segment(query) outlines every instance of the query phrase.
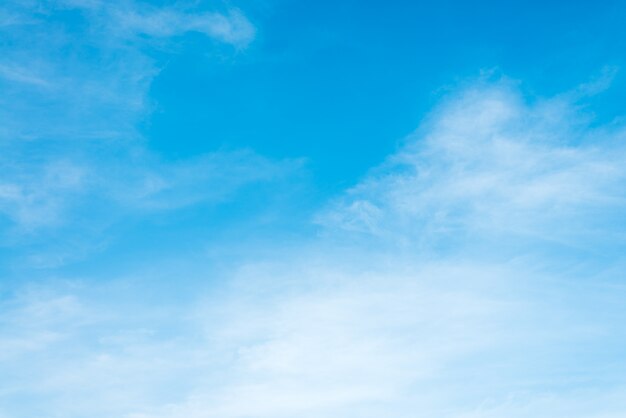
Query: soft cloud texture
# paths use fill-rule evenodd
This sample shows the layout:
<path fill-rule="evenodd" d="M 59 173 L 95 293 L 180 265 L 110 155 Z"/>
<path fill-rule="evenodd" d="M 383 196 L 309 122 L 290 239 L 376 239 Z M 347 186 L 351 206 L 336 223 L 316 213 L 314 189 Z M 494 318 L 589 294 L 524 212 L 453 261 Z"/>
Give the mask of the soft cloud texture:
<path fill-rule="evenodd" d="M 276 180 L 298 169 L 300 165 L 299 161 L 274 162 L 260 156 L 251 151 L 217 152 L 190 159 L 172 162 L 163 161 L 154 155 L 145 152 L 125 153 L 122 148 L 115 156 L 99 153 L 97 160 L 83 153 L 68 154 L 63 161 L 57 157 L 33 161 L 23 157 L 20 164 L 12 164 L 10 159 L 4 159 L 4 177 L 0 185 L 0 212 L 13 221 L 20 229 L 32 231 L 40 227 L 61 226 L 69 221 L 67 214 L 81 208 L 89 208 L 92 202 L 97 201 L 122 211 L 153 210 L 170 210 L 202 202 L 219 202 L 247 183 Z"/>
<path fill-rule="evenodd" d="M 78 241 L 70 246 L 75 258 L 103 231 L 123 216 L 142 211 L 168 210 L 202 203 L 213 204 L 224 201 L 243 185 L 282 178 L 286 172 L 297 168 L 298 162 L 271 161 L 248 150 L 219 151 L 186 159 L 171 160 L 154 152 L 137 127 L 148 118 L 154 107 L 148 96 L 150 86 L 164 64 L 158 60 L 176 53 L 177 42 L 188 32 L 201 33 L 208 52 L 225 45 L 235 54 L 242 50 L 255 36 L 255 28 L 238 9 L 227 8 L 222 12 L 208 10 L 195 3 L 158 6 L 136 1 L 25 1 L 11 0 L 0 5 L 0 91 L 0 246 L 28 245 L 32 241 L 45 241 L 61 248 L 74 239 Z M 62 264 L 61 257 L 54 256 L 55 262 L 42 262 L 43 266 Z M 31 258 L 42 260 L 50 257 L 34 253 Z"/>
<path fill-rule="evenodd" d="M 217 273 L 199 264 L 191 274 L 156 264 L 153 269 L 102 283 L 86 279 L 4 287 L 1 373 L 12 378 L 3 380 L 1 414 L 12 416 L 172 418 L 299 417 L 461 417 L 465 418 L 528 417 L 616 418 L 625 411 L 624 349 L 625 328 L 623 266 L 624 202 L 623 129 L 616 126 L 590 129 L 573 104 L 563 99 L 528 102 L 509 84 L 478 84 L 448 98 L 399 152 L 317 217 L 326 226 L 320 237 L 290 248 L 275 244 L 275 256 L 259 260 L 238 258 L 228 270 Z M 162 195 L 156 180 L 156 192 L 144 202 L 176 202 L 176 197 Z M 601 245 L 602 257 L 591 245 Z"/>
<path fill-rule="evenodd" d="M 253 39 L 255 31 L 253 26 L 239 11 L 235 10 L 226 15 L 218 13 L 204 13 L 198 14 L 189 13 L 171 8 L 173 9 L 149 10 L 139 11 L 124 9 L 113 10 L 114 19 L 117 29 L 128 36 L 141 35 L 160 37 L 169 37 L 183 34 L 187 32 L 198 32 L 221 41 L 241 47 L 245 46 Z"/>
<path fill-rule="evenodd" d="M 14 152 L 0 157 L 1 177 L 0 184 L 0 214 L 5 221 L 0 236 L 0 244 L 21 250 L 20 256 L 13 256 L 11 265 L 41 268 L 54 268 L 79 260 L 107 248 L 111 230 L 128 219 L 149 218 L 165 219 L 186 208 L 212 208 L 228 202 L 239 196 L 245 196 L 244 191 L 252 186 L 257 189 L 265 186 L 283 187 L 301 172 L 303 164 L 300 160 L 270 160 L 249 150 L 229 151 L 224 150 L 191 158 L 169 161 L 141 148 L 114 147 L 110 145 L 106 148 L 90 146 L 73 150 L 60 156 L 56 153 L 32 159 L 24 152 Z"/>
<path fill-rule="evenodd" d="M 0 117 L 3 121 L 0 135 L 4 140 L 37 139 L 127 139 L 136 135 L 136 125 L 152 108 L 146 96 L 151 82 L 158 73 L 159 67 L 155 58 L 156 52 L 172 50 L 173 39 L 189 32 L 198 32 L 213 40 L 242 49 L 254 38 L 255 29 L 242 13 L 235 9 L 222 13 L 170 6 L 158 7 L 131 1 L 18 1 L 12 0 L 0 6 L 0 34 L 4 40 L 0 48 L 0 87 L 3 93 L 0 103 Z"/>
<path fill-rule="evenodd" d="M 587 72 L 600 61 L 621 63 L 619 7 L 570 7 L 536 8 L 483 4 L 389 8 L 286 2 L 247 2 L 250 10 L 201 1 L 7 0 L 0 8 L 0 418 L 294 418 L 415 418 L 617 418 L 626 412 L 625 206 L 626 154 L 624 122 L 595 119 L 582 105 L 609 86 L 616 70 L 609 66 L 597 79 L 549 99 L 525 95 L 516 83 L 476 81 L 451 93 L 381 166 L 375 167 L 358 183 L 330 199 L 323 183 L 302 184 L 302 161 L 284 155 L 360 152 L 371 155 L 384 148 L 359 146 L 340 137 L 348 131 L 363 142 L 406 131 L 399 121 L 416 111 L 407 96 L 421 101 L 436 81 L 488 62 L 502 62 L 539 90 L 556 89 Z M 150 91 L 165 65 L 178 58 L 160 86 L 174 116 L 161 132 L 171 152 L 158 153 L 142 132 L 158 105 Z M 257 136 L 232 141 L 237 144 L 256 143 L 277 158 L 268 158 L 248 149 L 219 149 L 193 154 L 221 141 L 220 135 Z M 261 46 L 235 66 L 257 35 L 248 15 L 279 28 L 265 31 Z M 335 169 L 334 180 L 344 181 L 349 163 Z M 602 106 L 605 119 L 621 102 Z M 537 78 L 537 61 L 551 74 Z M 368 119 L 362 130 L 348 126 Z M 314 223 L 300 221 L 314 211 Z M 219 118 L 218 129 L 204 129 Z M 195 94 L 177 94 L 183 86 Z M 317 167 L 335 160 L 317 159 Z"/>
<path fill-rule="evenodd" d="M 624 231 L 618 220 L 626 207 L 623 191 L 626 184 L 626 170 L 623 163 L 626 157 L 626 131 L 620 125 L 588 128 L 588 117 L 564 98 L 538 99 L 532 104 L 527 103 L 512 86 L 502 83 L 469 88 L 450 99 L 431 114 L 424 126 L 408 139 L 406 145 L 360 184 L 353 188 L 319 219 L 320 223 L 336 228 L 429 247 L 437 245 L 465 245 L 487 239 L 511 241 L 527 240 L 535 245 L 551 244 L 579 247 L 590 252 L 599 241 L 624 242 Z"/>

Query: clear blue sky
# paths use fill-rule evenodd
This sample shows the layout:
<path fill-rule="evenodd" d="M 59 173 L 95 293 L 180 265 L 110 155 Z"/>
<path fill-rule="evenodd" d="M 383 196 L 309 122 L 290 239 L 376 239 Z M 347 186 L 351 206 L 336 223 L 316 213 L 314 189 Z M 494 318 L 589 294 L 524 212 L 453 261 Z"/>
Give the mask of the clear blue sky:
<path fill-rule="evenodd" d="M 0 5 L 0 418 L 52 417 L 203 418 L 357 417 L 502 418 L 618 418 L 626 415 L 626 259 L 626 107 L 626 3 L 618 1 L 346 1 L 244 0 L 239 1 L 7 0 Z"/>

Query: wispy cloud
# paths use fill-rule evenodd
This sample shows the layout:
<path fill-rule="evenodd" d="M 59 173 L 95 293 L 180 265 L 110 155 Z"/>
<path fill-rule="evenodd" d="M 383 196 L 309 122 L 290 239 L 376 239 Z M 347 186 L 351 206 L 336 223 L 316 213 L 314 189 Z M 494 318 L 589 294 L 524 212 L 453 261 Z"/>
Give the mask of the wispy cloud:
<path fill-rule="evenodd" d="M 62 226 L 76 219 L 74 210 L 95 201 L 118 207 L 121 211 L 174 209 L 202 202 L 217 202 L 227 197 L 243 185 L 250 183 L 276 180 L 298 170 L 301 165 L 299 161 L 271 161 L 250 151 L 218 152 L 207 154 L 191 159 L 172 162 L 163 161 L 150 153 L 123 154 L 123 148 L 114 158 L 100 153 L 97 159 L 82 155 L 67 155 L 63 161 L 56 155 L 44 160 L 29 161 L 25 158 L 14 164 L 4 159 L 3 181 L 0 185 L 0 211 L 13 220 L 20 229 L 33 230 L 42 227 Z M 74 213 L 73 220 L 68 219 L 68 213 Z"/>
<path fill-rule="evenodd" d="M 242 50 L 254 37 L 255 28 L 239 10 L 227 8 L 222 12 L 206 10 L 196 3 L 184 8 L 182 4 L 157 6 L 135 1 L 11 1 L 0 5 L 0 35 L 4 41 L 0 47 L 0 120 L 0 213 L 2 242 L 38 234 L 47 229 L 76 229 L 91 207 L 104 204 L 111 207 L 108 216 L 90 215 L 96 225 L 109 222 L 122 211 L 153 210 L 187 206 L 195 203 L 220 201 L 244 184 L 278 178 L 287 167 L 295 168 L 299 163 L 267 160 L 251 151 L 216 152 L 183 161 L 170 161 L 153 153 L 137 129 L 138 123 L 150 115 L 153 105 L 148 97 L 150 85 L 161 69 L 153 57 L 153 52 L 168 53 L 176 39 L 188 32 L 198 32 L 220 44 L 226 44 Z"/>
<path fill-rule="evenodd" d="M 536 243 L 555 243 L 585 247 L 590 251 L 599 240 L 624 238 L 622 229 L 615 229 L 615 214 L 626 210 L 626 198 L 621 191 L 626 185 L 626 170 L 622 162 L 626 158 L 625 129 L 619 126 L 591 129 L 586 126 L 587 117 L 562 98 L 527 103 L 517 91 L 505 83 L 470 88 L 454 96 L 432 113 L 425 125 L 409 138 L 406 145 L 360 184 L 350 190 L 318 219 L 328 227 L 359 232 L 393 240 L 409 240 L 427 247 L 440 243 L 445 246 L 466 244 L 488 238 L 512 240 L 528 239 Z"/>
<path fill-rule="evenodd" d="M 228 14 L 214 13 L 205 13 L 195 14 L 173 9 L 145 10 L 141 11 L 122 9 L 114 10 L 115 22 L 118 31 L 127 35 L 143 35 L 159 37 L 169 37 L 183 34 L 187 32 L 196 32 L 204 34 L 212 38 L 241 47 L 245 46 L 253 39 L 255 32 L 254 26 L 250 23 L 242 13 L 237 10 L 231 10 Z"/>
<path fill-rule="evenodd" d="M 0 158 L 0 214 L 5 221 L 0 238 L 1 244 L 21 248 L 21 256 L 14 257 L 13 264 L 40 268 L 56 268 L 81 259 L 105 248 L 109 236 L 107 232 L 125 219 L 146 216 L 173 216 L 177 210 L 193 207 L 210 208 L 226 202 L 241 194 L 241 190 L 248 186 L 258 187 L 263 184 L 282 185 L 303 169 L 301 160 L 269 160 L 249 150 L 231 151 L 219 151 L 184 160 L 169 161 L 144 150 L 129 151 L 123 146 L 118 148 L 109 146 L 107 153 L 100 147 L 61 156 L 56 154 L 32 160 L 24 153 L 13 153 Z"/>
<path fill-rule="evenodd" d="M 48 86 L 48 83 L 37 75 L 32 73 L 26 69 L 13 67 L 2 65 L 0 68 L 0 76 L 10 81 L 14 81 L 20 83 L 28 84 L 40 87 L 44 87 Z"/>
<path fill-rule="evenodd" d="M 136 135 L 135 124 L 151 110 L 147 94 L 151 82 L 160 70 L 150 54 L 150 50 L 167 49 L 167 40 L 191 31 L 201 33 L 216 41 L 243 48 L 254 39 L 255 28 L 239 10 L 231 9 L 223 13 L 163 6 L 151 6 L 138 2 L 117 1 L 107 2 L 92 1 L 34 2 L 9 1 L 0 6 L 0 17 L 4 22 L 0 27 L 0 34 L 6 40 L 0 48 L 0 87 L 4 91 L 0 102 L 0 116 L 5 123 L 0 131 L 3 140 L 36 139 L 89 139 L 128 138 Z"/>

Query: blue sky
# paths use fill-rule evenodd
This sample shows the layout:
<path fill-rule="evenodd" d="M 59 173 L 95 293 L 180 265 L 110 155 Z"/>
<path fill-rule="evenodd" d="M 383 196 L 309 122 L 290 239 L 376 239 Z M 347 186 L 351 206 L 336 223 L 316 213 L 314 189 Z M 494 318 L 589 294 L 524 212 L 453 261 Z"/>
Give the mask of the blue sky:
<path fill-rule="evenodd" d="M 538 417 L 617 418 L 626 415 L 626 283 L 626 162 L 625 89 L 626 7 L 621 1 L 465 2 L 244 0 L 240 1 L 8 0 L 0 5 L 0 418 L 52 417 L 201 418 L 359 417 L 506 418 Z"/>

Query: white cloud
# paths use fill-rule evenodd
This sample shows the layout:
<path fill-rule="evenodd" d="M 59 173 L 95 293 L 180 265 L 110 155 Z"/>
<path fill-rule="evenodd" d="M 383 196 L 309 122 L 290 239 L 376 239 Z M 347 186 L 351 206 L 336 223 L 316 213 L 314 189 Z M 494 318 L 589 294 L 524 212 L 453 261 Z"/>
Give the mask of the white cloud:
<path fill-rule="evenodd" d="M 42 227 L 62 227 L 77 221 L 75 210 L 88 206 L 91 199 L 109 204 L 111 210 L 116 209 L 124 213 L 135 211 L 169 210 L 204 202 L 215 203 L 224 200 L 246 184 L 277 180 L 297 171 L 302 164 L 298 161 L 271 161 L 250 151 L 218 152 L 203 155 L 191 159 L 172 162 L 163 161 L 148 152 L 125 154 L 121 149 L 113 158 L 108 154 L 99 154 L 95 159 L 82 156 L 67 156 L 65 161 L 53 157 L 46 161 L 37 160 L 29 163 L 24 158 L 20 164 L 13 164 L 10 160 L 1 158 L 3 179 L 0 183 L 0 212 L 9 218 L 20 230 L 34 231 Z"/>
<path fill-rule="evenodd" d="M 0 76 L 11 81 L 28 84 L 41 87 L 45 87 L 48 86 L 48 82 L 34 74 L 30 73 L 27 69 L 21 68 L 17 68 L 5 65 L 0 65 Z"/>
<path fill-rule="evenodd" d="M 97 229 L 119 215 L 122 206 L 129 211 L 178 208 L 201 202 L 219 202 L 245 184 L 277 178 L 298 164 L 290 162 L 271 162 L 251 152 L 218 152 L 183 161 L 164 161 L 150 151 L 136 126 L 150 114 L 153 105 L 148 96 L 149 88 L 160 69 L 149 52 L 170 50 L 177 37 L 191 31 L 198 32 L 215 41 L 242 49 L 254 38 L 254 27 L 241 12 L 235 9 L 226 9 L 222 12 L 209 11 L 197 4 L 185 8 L 179 3 L 173 5 L 151 6 L 143 2 L 86 0 L 38 1 L 11 0 L 0 5 L 0 37 L 6 40 L 0 47 L 0 120 L 0 213 L 2 242 L 15 242 L 50 228 Z M 34 254 L 31 258 L 43 266 L 62 264 L 66 256 L 46 257 Z M 91 205 L 111 205 L 111 217 L 83 213 Z M 83 222 L 88 217 L 94 218 L 95 228 L 86 228 Z M 69 245 L 73 254 L 82 253 L 73 245 Z"/>
<path fill-rule="evenodd" d="M 8 162 L 4 163 L 11 168 L 3 170 L 3 179 L 0 188 L 0 212 L 6 215 L 23 228 L 29 230 L 42 226 L 55 224 L 60 221 L 60 216 L 71 197 L 84 191 L 85 187 L 84 180 L 85 168 L 66 161 L 53 161 L 44 165 L 32 167 L 25 167 L 21 165 L 10 167 Z"/>
<path fill-rule="evenodd" d="M 501 236 L 508 240 L 521 238 L 572 245 L 590 246 L 601 236 L 618 233 L 611 224 L 611 215 L 626 208 L 626 196 L 621 192 L 626 184 L 626 169 L 623 162 L 626 157 L 626 132 L 622 127 L 589 129 L 584 125 L 585 115 L 578 113 L 563 99 L 540 100 L 533 104 L 525 103 L 519 93 L 504 84 L 468 89 L 438 108 L 398 153 L 390 157 L 384 166 L 375 170 L 368 179 L 356 186 L 318 219 L 322 224 L 403 241 L 408 238 L 428 246 L 430 241 L 453 243 L 463 239 L 478 240 L 487 236 Z"/>
<path fill-rule="evenodd" d="M 128 34 L 138 34 L 159 37 L 169 37 L 183 34 L 187 32 L 197 32 L 227 43 L 240 47 L 246 46 L 253 38 L 255 34 L 255 28 L 240 11 L 232 10 L 229 14 L 213 13 L 188 13 L 174 9 L 165 9 L 145 11 L 119 9 L 114 11 L 116 25 L 118 25 L 119 30 Z"/>
<path fill-rule="evenodd" d="M 15 378 L 0 389 L 3 394 L 29 393 L 40 408 L 53 409 L 60 416 L 114 416 L 163 418 L 328 416 L 333 417 L 379 416 L 385 414 L 410 418 L 416 410 L 433 417 L 465 417 L 526 416 L 551 417 L 561 411 L 572 411 L 573 417 L 600 416 L 600 412 L 618 414 L 621 399 L 604 394 L 619 391 L 621 359 L 615 357 L 616 370 L 605 370 L 606 359 L 586 359 L 596 353 L 620 347 L 620 340 L 609 337 L 623 328 L 624 315 L 619 303 L 607 304 L 607 295 L 593 296 L 599 285 L 583 286 L 592 300 L 574 306 L 580 282 L 550 283 L 556 277 L 511 264 L 466 263 L 450 260 L 443 263 L 414 263 L 396 256 L 387 260 L 375 254 L 354 253 L 340 262 L 319 251 L 315 254 L 299 254 L 299 260 L 245 265 L 227 285 L 208 290 L 201 280 L 194 287 L 201 298 L 178 292 L 169 295 L 153 277 L 140 283 L 119 280 L 114 286 L 83 283 L 72 287 L 55 284 L 53 294 L 45 289 L 19 301 L 13 311 L 5 309 L 2 346 L 14 346 L 16 337 L 24 349 L 9 351 L 2 372 Z M 598 302 L 613 315 L 607 324 L 595 315 Z M 576 402 L 587 409 L 570 407 L 574 396 L 582 390 L 588 398 Z M 30 406 L 24 404 L 10 411 L 15 416 L 27 416 Z M 158 303 L 144 302 L 139 296 L 156 290 Z M 318 262 L 307 260 L 307 255 L 316 255 Z"/>
<path fill-rule="evenodd" d="M 4 91 L 0 101 L 0 118 L 5 122 L 0 129 L 0 136 L 5 141 L 29 139 L 105 140 L 137 138 L 136 124 L 151 111 L 151 104 L 147 96 L 150 84 L 160 70 L 149 53 L 156 50 L 171 50 L 172 38 L 190 32 L 198 32 L 211 39 L 242 49 L 254 39 L 255 28 L 240 11 L 231 8 L 222 13 L 168 6 L 157 7 L 130 1 L 100 1 L 26 2 L 11 0 L 0 5 L 0 35 L 6 40 L 0 48 L 0 88 Z M 67 10 L 78 11 L 73 20 L 67 20 Z"/>

